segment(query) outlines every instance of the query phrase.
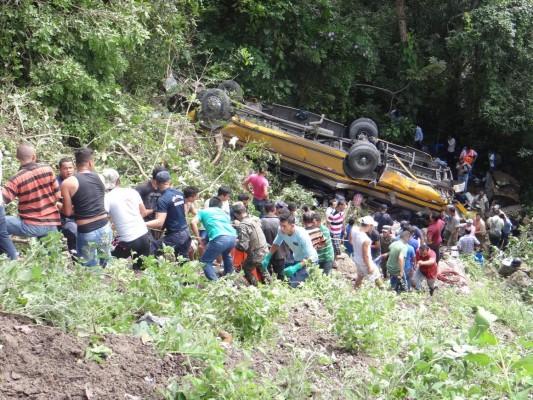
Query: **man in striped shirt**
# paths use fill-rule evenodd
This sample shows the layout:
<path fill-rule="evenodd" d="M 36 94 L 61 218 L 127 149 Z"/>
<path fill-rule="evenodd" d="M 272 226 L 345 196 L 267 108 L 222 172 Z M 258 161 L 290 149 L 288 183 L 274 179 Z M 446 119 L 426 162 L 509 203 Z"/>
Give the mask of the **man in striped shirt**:
<path fill-rule="evenodd" d="M 36 151 L 30 143 L 22 143 L 17 148 L 16 157 L 21 165 L 19 171 L 7 181 L 2 191 L 3 202 L 7 204 L 18 198 L 18 209 L 19 217 L 6 216 L 6 222 L 8 233 L 13 235 L 25 237 L 45 237 L 49 231 L 56 231 L 61 222 L 59 213 L 56 203 L 60 198 L 59 186 L 53 169 L 48 165 L 36 164 Z"/>
<path fill-rule="evenodd" d="M 324 246 L 318 249 L 317 250 L 318 257 L 319 261 L 319 268 L 322 269 L 323 273 L 327 275 L 333 267 L 335 256 L 330 234 L 329 230 L 326 226 L 322 225 L 322 220 L 320 214 L 313 212 L 313 221 L 314 227 L 318 227 L 320 229 L 326 240 Z"/>
<path fill-rule="evenodd" d="M 335 209 L 332 213 L 327 216 L 327 225 L 329 229 L 331 234 L 331 238 L 336 258 L 341 258 L 341 235 L 344 229 L 344 221 L 345 213 L 347 205 L 345 200 L 339 200 Z"/>

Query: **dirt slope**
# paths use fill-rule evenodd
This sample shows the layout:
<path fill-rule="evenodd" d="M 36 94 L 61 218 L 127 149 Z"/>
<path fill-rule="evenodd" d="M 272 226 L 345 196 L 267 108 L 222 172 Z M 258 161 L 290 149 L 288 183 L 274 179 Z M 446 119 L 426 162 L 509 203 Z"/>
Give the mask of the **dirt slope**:
<path fill-rule="evenodd" d="M 113 350 L 113 355 L 101 364 L 83 358 L 89 339 L 81 339 L 65 333 L 58 329 L 35 324 L 29 319 L 23 317 L 0 313 L 0 399 L 91 399 L 159 399 L 158 389 L 163 389 L 170 377 L 187 373 L 180 357 L 167 356 L 163 358 L 154 351 L 151 344 L 143 345 L 138 337 L 126 335 L 111 335 L 105 338 L 104 344 Z"/>

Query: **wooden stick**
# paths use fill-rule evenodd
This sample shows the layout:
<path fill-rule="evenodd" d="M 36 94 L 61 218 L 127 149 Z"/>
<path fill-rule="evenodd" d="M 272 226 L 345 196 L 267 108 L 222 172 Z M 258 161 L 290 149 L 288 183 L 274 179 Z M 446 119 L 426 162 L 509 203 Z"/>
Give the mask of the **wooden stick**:
<path fill-rule="evenodd" d="M 138 160 L 135 157 L 122 143 L 118 142 L 117 143 L 122 150 L 130 157 L 137 166 L 139 170 L 144 177 L 148 179 L 150 179 L 150 177 L 146 174 Z"/>

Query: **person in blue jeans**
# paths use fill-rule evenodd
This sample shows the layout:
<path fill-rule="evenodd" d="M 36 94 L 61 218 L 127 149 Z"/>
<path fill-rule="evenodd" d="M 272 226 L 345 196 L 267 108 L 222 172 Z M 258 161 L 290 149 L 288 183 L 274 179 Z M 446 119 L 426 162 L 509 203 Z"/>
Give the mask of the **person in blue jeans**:
<path fill-rule="evenodd" d="M 104 177 L 94 171 L 95 163 L 92 148 L 80 148 L 75 151 L 77 173 L 65 179 L 61 185 L 61 193 L 64 200 L 60 211 L 67 217 L 73 216 L 77 226 L 77 239 L 76 248 L 78 260 L 86 267 L 106 266 L 111 254 L 111 246 L 113 238 L 112 230 L 104 203 L 105 194 Z"/>
<path fill-rule="evenodd" d="M 354 249 L 352 244 L 349 239 L 351 237 L 351 233 L 352 229 L 355 224 L 355 219 L 356 218 L 353 217 L 349 218 L 348 223 L 345 228 L 344 235 L 343 234 L 344 239 L 345 253 L 351 258 L 353 257 Z"/>
<path fill-rule="evenodd" d="M 282 210 L 279 215 L 280 223 L 277 234 L 270 249 L 270 251 L 262 262 L 263 269 L 267 269 L 271 257 L 278 249 L 280 245 L 284 242 L 289 246 L 293 253 L 295 264 L 286 267 L 283 272 L 289 279 L 289 285 L 294 288 L 298 287 L 300 283 L 306 280 L 308 276 L 307 265 L 318 265 L 318 255 L 313 246 L 311 238 L 305 228 L 296 226 L 294 214 L 287 210 Z"/>
<path fill-rule="evenodd" d="M 406 290 L 409 291 L 411 290 L 411 283 L 414 273 L 414 267 L 416 260 L 416 252 L 413 246 L 409 243 L 410 242 L 406 243 L 407 249 L 407 253 L 405 257 L 404 271 L 404 275 L 406 286 Z"/>
<path fill-rule="evenodd" d="M 206 229 L 209 241 L 199 262 L 205 263 L 203 270 L 208 280 L 217 280 L 218 277 L 213 268 L 213 262 L 221 254 L 224 265 L 223 275 L 234 273 L 233 263 L 233 259 L 230 252 L 235 247 L 237 234 L 232 225 L 232 222 L 228 214 L 222 210 L 222 200 L 218 197 L 212 197 L 209 201 L 209 208 L 201 210 L 198 213 L 191 221 L 191 227 L 195 236 L 199 237 L 198 223 L 201 223 Z"/>
<path fill-rule="evenodd" d="M 5 218 L 5 211 L 4 206 L 0 203 L 0 254 L 6 254 L 12 260 L 17 260 L 17 252 L 15 247 L 8 234 L 7 229 Z"/>

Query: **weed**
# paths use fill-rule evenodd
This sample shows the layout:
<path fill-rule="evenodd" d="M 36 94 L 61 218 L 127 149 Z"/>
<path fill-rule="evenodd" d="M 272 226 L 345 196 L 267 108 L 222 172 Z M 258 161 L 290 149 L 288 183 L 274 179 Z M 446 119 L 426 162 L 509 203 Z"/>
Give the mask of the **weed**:
<path fill-rule="evenodd" d="M 93 335 L 90 340 L 90 342 L 85 351 L 85 359 L 95 361 L 99 364 L 101 364 L 107 359 L 113 355 L 112 349 L 100 343 L 104 339 L 99 336 Z"/>
<path fill-rule="evenodd" d="M 381 370 L 371 369 L 375 377 L 370 380 L 377 383 L 368 385 L 365 395 L 379 397 L 403 399 L 407 397 L 421 399 L 443 398 L 447 399 L 458 398 L 500 398 L 507 396 L 512 399 L 526 399 L 533 386 L 533 355 L 521 355 L 523 349 L 503 345 L 497 338 L 493 329 L 497 317 L 479 307 L 475 312 L 474 324 L 470 327 L 468 340 L 453 341 L 443 337 L 438 337 L 432 341 L 420 336 L 416 343 L 410 345 L 406 356 L 388 363 Z"/>

